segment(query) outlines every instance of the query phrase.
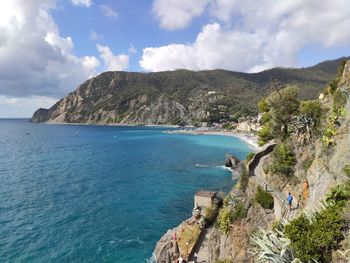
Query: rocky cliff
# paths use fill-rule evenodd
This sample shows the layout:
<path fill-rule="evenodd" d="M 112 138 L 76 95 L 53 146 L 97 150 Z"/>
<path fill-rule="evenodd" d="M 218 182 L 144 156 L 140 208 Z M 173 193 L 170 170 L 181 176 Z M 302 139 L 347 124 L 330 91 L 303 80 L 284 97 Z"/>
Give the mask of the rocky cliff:
<path fill-rule="evenodd" d="M 331 84 L 323 90 L 322 96 L 316 101 L 308 105 L 318 105 L 310 112 L 322 112 L 318 129 L 314 128 L 313 135 L 306 140 L 299 140 L 309 133 L 308 129 L 296 132 L 291 131 L 287 138 L 277 138 L 254 156 L 252 160 L 246 163 L 247 171 L 242 170 L 239 183 L 225 198 L 224 205 L 220 210 L 215 226 L 205 230 L 205 235 L 199 242 L 198 254 L 201 262 L 215 263 L 220 262 L 317 262 L 337 262 L 344 263 L 349 262 L 350 254 L 350 118 L 350 61 L 348 61 L 341 72 Z M 292 194 L 294 201 L 290 210 L 287 204 L 288 193 Z M 281 162 L 277 163 L 284 173 L 277 173 L 273 166 L 279 158 Z M 273 150 L 266 150 L 274 144 Z M 279 155 L 285 155 L 282 159 Z M 289 153 L 287 147 L 291 149 Z"/>
<path fill-rule="evenodd" d="M 106 72 L 88 80 L 67 96 L 59 101 L 49 109 L 39 109 L 34 113 L 31 122 L 65 123 L 124 124 L 144 125 L 159 124 L 194 124 L 199 121 L 208 119 L 212 121 L 255 113 L 257 110 L 256 103 L 269 92 L 270 78 L 277 78 L 283 85 L 292 84 L 298 85 L 301 89 L 301 98 L 311 98 L 316 97 L 320 90 L 334 75 L 340 60 L 335 60 L 322 63 L 310 68 L 296 69 L 289 69 L 277 68 L 253 74 L 242 73 L 219 70 L 193 72 L 186 70 L 179 70 L 166 72 L 148 73 Z"/>

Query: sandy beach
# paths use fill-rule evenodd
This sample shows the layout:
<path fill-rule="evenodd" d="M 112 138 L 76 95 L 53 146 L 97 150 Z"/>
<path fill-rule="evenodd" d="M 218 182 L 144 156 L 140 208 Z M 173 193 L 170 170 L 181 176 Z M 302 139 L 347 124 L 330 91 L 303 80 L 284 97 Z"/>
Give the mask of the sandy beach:
<path fill-rule="evenodd" d="M 237 132 L 222 130 L 200 130 L 184 129 L 182 130 L 165 131 L 165 133 L 183 134 L 200 135 L 214 135 L 229 136 L 236 137 L 249 144 L 254 151 L 258 151 L 261 149 L 258 144 L 258 139 L 256 135 L 252 133 Z"/>

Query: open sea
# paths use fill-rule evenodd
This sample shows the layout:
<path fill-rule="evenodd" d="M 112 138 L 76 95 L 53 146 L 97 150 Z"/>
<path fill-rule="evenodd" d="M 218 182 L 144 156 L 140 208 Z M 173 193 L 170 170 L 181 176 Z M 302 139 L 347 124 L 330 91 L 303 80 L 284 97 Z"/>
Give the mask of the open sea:
<path fill-rule="evenodd" d="M 248 145 L 237 138 L 221 136 L 202 136 L 167 134 L 162 132 L 167 128 L 58 125 L 32 124 L 25 120 L 0 120 L 0 262 L 103 262 L 136 263 L 146 262 L 152 255 L 156 242 L 168 229 L 172 228 L 191 215 L 194 193 L 198 190 L 203 189 L 228 191 L 235 183 L 231 177 L 231 172 L 223 168 L 225 154 L 233 154 L 242 159 L 251 151 Z"/>

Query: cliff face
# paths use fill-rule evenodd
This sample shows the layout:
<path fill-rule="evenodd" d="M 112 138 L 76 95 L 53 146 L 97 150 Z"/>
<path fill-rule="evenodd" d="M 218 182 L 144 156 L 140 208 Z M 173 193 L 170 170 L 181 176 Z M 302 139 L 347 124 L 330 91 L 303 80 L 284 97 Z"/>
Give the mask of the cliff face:
<path fill-rule="evenodd" d="M 67 96 L 59 101 L 49 109 L 40 109 L 35 112 L 31 120 L 33 122 L 64 123 L 129 124 L 193 124 L 208 117 L 208 111 L 220 105 L 224 105 L 230 113 L 243 113 L 256 112 L 256 103 L 269 92 L 269 82 L 271 77 L 279 79 L 282 84 L 295 84 L 301 87 L 301 98 L 311 98 L 316 97 L 320 90 L 335 74 L 339 61 L 335 61 L 325 62 L 327 68 L 321 64 L 310 68 L 300 69 L 284 69 L 278 68 L 258 73 L 250 74 L 218 70 L 193 72 L 186 70 L 180 70 L 168 72 L 148 73 L 106 72 L 94 78 L 88 80 Z"/>
<path fill-rule="evenodd" d="M 350 61 L 348 61 L 341 76 L 336 78 L 337 88 L 328 94 L 320 97 L 319 101 L 323 114 L 318 133 L 316 129 L 313 135 L 309 141 L 301 143 L 292 133 L 283 143 L 289 143 L 293 145 L 292 149 L 295 160 L 292 165 L 292 172 L 288 175 L 274 174 L 270 169 L 265 169 L 274 162 L 276 157 L 268 148 L 277 143 L 276 149 L 282 142 L 276 139 L 276 143 L 267 144 L 264 150 L 254 156 L 247 166 L 250 170 L 249 175 L 241 173 L 240 183 L 232 190 L 220 211 L 217 220 L 216 225 L 205 230 L 204 235 L 199 241 L 198 255 L 201 262 L 215 263 L 222 262 L 292 262 L 298 255 L 292 248 L 292 239 L 286 239 L 285 227 L 281 229 L 281 221 L 286 226 L 299 218 L 305 212 L 309 210 L 308 214 L 322 211 L 321 205 L 332 187 L 350 184 L 349 177 L 344 168 L 349 167 L 350 153 Z M 317 244 L 319 256 L 327 251 L 329 258 L 320 262 L 348 262 L 350 255 L 350 202 L 349 197 L 342 212 L 342 228 L 343 235 L 333 244 L 334 238 L 331 239 L 332 246 L 324 246 L 324 236 L 321 241 L 315 238 L 304 243 L 309 249 L 311 243 Z M 257 193 L 265 189 L 273 200 L 273 209 L 269 207 L 264 208 Z M 315 217 L 312 223 L 325 232 L 333 227 L 334 219 L 328 220 L 326 224 Z M 296 240 L 300 240 L 300 234 L 313 238 L 304 226 L 296 235 Z M 287 205 L 287 198 L 289 192 L 295 198 L 291 210 Z M 256 242 L 257 233 L 267 234 L 259 239 L 261 245 L 260 252 Z M 236 218 L 231 221 L 230 217 L 220 217 L 228 208 L 231 212 L 231 218 Z M 339 91 L 342 95 L 341 111 L 337 111 L 336 105 L 339 105 Z M 162 251 L 166 253 L 172 249 L 159 242 L 157 246 L 166 248 Z M 325 144 L 325 137 L 331 134 L 332 144 Z M 272 249 L 270 249 L 268 240 L 272 241 Z M 244 180 L 242 178 L 246 179 L 246 186 L 242 188 Z M 230 224 L 224 228 L 226 220 Z M 298 137 L 306 134 L 298 133 Z M 274 260 L 270 260 L 274 254 Z M 274 230 L 276 226 L 278 233 Z M 332 133 L 328 131 L 334 129 Z M 257 256 L 261 256 L 260 261 Z M 247 212 L 242 214 L 243 210 Z"/>

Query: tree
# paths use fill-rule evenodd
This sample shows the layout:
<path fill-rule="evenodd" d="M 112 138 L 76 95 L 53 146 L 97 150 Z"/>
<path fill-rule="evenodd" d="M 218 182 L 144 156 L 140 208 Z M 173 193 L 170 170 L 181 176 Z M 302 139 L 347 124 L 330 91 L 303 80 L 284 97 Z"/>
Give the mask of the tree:
<path fill-rule="evenodd" d="M 283 89 L 278 89 L 277 84 L 273 84 L 276 90 L 266 98 L 260 101 L 258 105 L 260 112 L 264 113 L 263 117 L 264 116 L 269 118 L 263 118 L 264 125 L 261 130 L 258 134 L 260 139 L 260 144 L 264 144 L 269 140 L 273 138 L 286 138 L 288 135 L 288 125 L 294 115 L 298 112 L 300 103 L 298 99 L 297 99 L 299 91 L 297 87 L 293 86 L 289 86 Z"/>

